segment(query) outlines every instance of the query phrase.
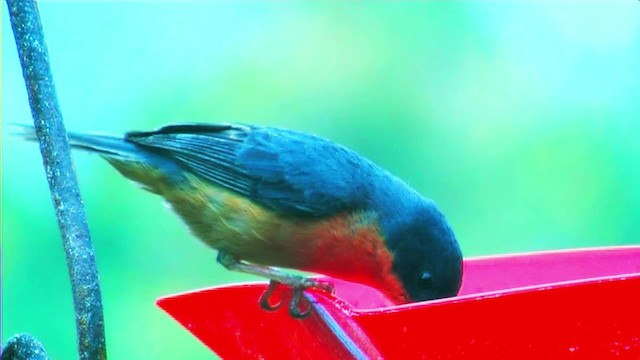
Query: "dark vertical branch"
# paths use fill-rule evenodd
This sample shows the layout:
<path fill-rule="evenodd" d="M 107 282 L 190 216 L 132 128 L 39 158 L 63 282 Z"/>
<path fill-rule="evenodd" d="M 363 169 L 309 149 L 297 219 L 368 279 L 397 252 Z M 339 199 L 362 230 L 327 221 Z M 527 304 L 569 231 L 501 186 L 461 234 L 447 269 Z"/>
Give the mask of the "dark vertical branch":
<path fill-rule="evenodd" d="M 48 59 L 48 53 L 37 7 L 35 0 L 7 0 L 10 18 L 24 75 L 37 136 L 38 136 L 45 169 L 65 250 L 72 287 L 77 326 L 79 355 L 80 359 L 106 359 L 106 354 L 102 307 L 98 277 L 93 248 L 75 174 L 70 155 L 70 150 L 58 103 Z"/>

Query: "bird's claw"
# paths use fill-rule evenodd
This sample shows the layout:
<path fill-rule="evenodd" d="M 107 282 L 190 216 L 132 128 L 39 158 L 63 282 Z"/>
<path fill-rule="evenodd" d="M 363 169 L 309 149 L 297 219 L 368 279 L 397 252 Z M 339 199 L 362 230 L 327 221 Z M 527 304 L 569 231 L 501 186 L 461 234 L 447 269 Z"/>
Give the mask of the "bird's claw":
<path fill-rule="evenodd" d="M 275 281 L 271 280 L 267 289 L 260 297 L 259 302 L 260 307 L 266 311 L 274 311 L 278 309 L 283 305 L 281 299 L 274 304 L 271 303 L 270 299 L 274 293 L 279 283 Z"/>
<path fill-rule="evenodd" d="M 335 292 L 333 285 L 327 282 L 323 282 L 312 279 L 305 278 L 300 281 L 291 285 L 293 288 L 293 296 L 289 305 L 289 314 L 293 317 L 299 319 L 303 319 L 309 316 L 312 311 L 312 307 L 302 295 L 307 288 L 316 288 L 327 292 L 331 294 Z M 279 301 L 274 304 L 271 303 L 271 298 L 280 283 L 277 281 L 271 280 L 267 289 L 260 297 L 259 302 L 261 308 L 267 311 L 274 311 L 278 309 L 282 306 L 282 301 Z M 304 301 L 305 305 L 301 306 Z"/>
<path fill-rule="evenodd" d="M 311 314 L 312 307 L 304 297 L 306 304 L 305 308 L 301 308 L 301 301 L 303 297 L 304 288 L 298 287 L 293 289 L 293 296 L 289 306 L 289 314 L 293 317 L 297 319 L 303 319 L 307 317 Z"/>

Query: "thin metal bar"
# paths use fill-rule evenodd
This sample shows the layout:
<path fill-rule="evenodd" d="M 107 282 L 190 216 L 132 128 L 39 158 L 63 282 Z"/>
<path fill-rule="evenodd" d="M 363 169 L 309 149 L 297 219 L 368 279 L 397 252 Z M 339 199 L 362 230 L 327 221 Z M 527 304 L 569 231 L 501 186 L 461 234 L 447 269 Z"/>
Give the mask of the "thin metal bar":
<path fill-rule="evenodd" d="M 61 234 L 71 281 L 76 319 L 79 355 L 79 359 L 106 359 L 106 351 L 103 314 L 97 269 L 84 209 L 70 155 L 70 149 L 58 102 L 49 62 L 49 58 L 37 5 L 34 0 L 7 0 L 11 24 L 16 42 L 27 89 L 36 132 L 39 140 L 45 170 Z"/>
<path fill-rule="evenodd" d="M 306 291 L 304 295 L 312 308 L 344 347 L 356 360 L 378 359 L 382 359 L 381 355 L 365 334 L 361 330 L 357 324 L 350 323 L 348 329 L 343 328 L 324 306 L 320 303 L 314 295 Z M 351 318 L 345 321 L 352 322 Z M 353 334 L 354 331 L 358 331 L 358 334 Z"/>

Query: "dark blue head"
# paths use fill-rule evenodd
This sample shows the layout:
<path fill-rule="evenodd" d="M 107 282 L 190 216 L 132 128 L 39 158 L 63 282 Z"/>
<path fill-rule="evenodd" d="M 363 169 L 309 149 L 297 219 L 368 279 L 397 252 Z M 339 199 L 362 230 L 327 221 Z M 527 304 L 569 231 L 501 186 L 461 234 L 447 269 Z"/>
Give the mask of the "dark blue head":
<path fill-rule="evenodd" d="M 393 270 L 404 287 L 410 301 L 421 301 L 454 296 L 458 293 L 461 285 L 462 275 L 462 255 L 457 241 L 445 218 L 432 202 L 426 202 L 407 218 L 399 219 L 387 230 L 387 243 L 393 254 Z"/>

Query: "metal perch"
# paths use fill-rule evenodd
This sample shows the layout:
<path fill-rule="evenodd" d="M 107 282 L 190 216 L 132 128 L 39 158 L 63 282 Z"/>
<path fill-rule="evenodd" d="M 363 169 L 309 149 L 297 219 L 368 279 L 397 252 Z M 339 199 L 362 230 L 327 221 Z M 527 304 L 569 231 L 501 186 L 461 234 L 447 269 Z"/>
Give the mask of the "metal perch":
<path fill-rule="evenodd" d="M 38 137 L 47 179 L 50 189 L 66 255 L 73 293 L 80 359 L 106 359 L 106 352 L 103 315 L 100 290 L 95 258 L 84 209 L 70 155 L 70 150 L 57 98 L 52 76 L 42 27 L 36 2 L 32 0 L 7 0 L 10 19 L 16 42 L 25 80 L 36 131 Z"/>

